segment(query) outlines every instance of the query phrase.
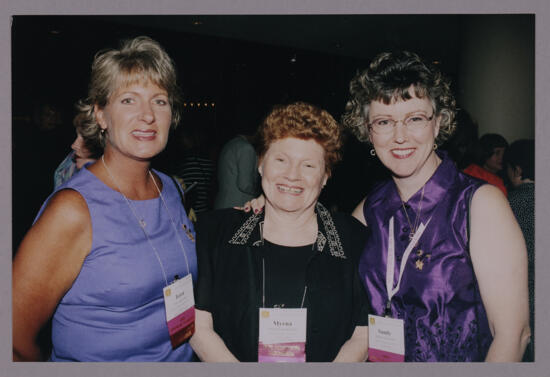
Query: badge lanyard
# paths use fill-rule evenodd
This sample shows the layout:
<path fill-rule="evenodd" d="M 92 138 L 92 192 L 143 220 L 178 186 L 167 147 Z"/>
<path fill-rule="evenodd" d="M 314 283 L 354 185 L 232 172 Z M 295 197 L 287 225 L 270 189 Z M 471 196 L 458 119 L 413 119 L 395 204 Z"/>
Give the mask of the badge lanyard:
<path fill-rule="evenodd" d="M 392 216 L 389 223 L 389 239 L 386 274 L 386 285 L 388 300 L 386 304 L 385 313 L 386 317 L 390 315 L 391 304 L 391 300 L 394 294 L 399 290 L 402 277 L 407 261 L 409 256 L 431 219 L 428 220 L 426 224 L 421 223 L 407 247 L 401 260 L 398 280 L 396 285 L 394 288 L 393 286 L 395 267 L 395 250 L 394 227 L 394 217 Z"/>
<path fill-rule="evenodd" d="M 145 228 L 144 221 L 139 219 L 133 206 L 123 193 L 108 168 L 102 155 L 101 159 L 108 174 L 120 193 L 123 197 L 142 230 L 158 261 L 162 271 L 165 283 L 163 293 L 167 325 L 171 344 L 173 349 L 177 348 L 193 335 L 195 330 L 195 317 L 194 302 L 192 278 L 187 257 L 184 246 L 172 216 L 161 192 L 150 170 L 148 172 L 155 186 L 175 232 L 186 263 L 187 275 L 180 280 L 176 274 L 173 282 L 169 284 L 166 272 L 159 254 L 148 234 Z"/>
<path fill-rule="evenodd" d="M 105 162 L 102 155 L 102 161 L 105 168 L 109 176 L 117 188 L 119 192 L 125 200 L 133 215 L 137 221 L 153 251 L 160 265 L 166 286 L 168 286 L 169 282 L 167 277 L 166 272 L 159 254 L 156 248 L 152 242 L 145 228 L 144 220 L 140 220 L 133 206 L 126 196 L 122 192 L 116 181 L 112 175 Z M 149 170 L 149 174 L 158 192 L 164 207 L 168 214 L 172 225 L 175 232 L 183 254 L 185 259 L 188 274 L 190 274 L 189 262 L 180 236 L 175 225 L 175 223 L 166 204 L 162 194 L 152 175 L 152 174 Z"/>
<path fill-rule="evenodd" d="M 262 260 L 262 308 L 265 308 L 265 261 L 263 257 Z M 307 285 L 305 285 L 305 286 L 301 303 L 300 308 L 304 308 L 303 307 L 305 300 L 307 289 Z"/>
<path fill-rule="evenodd" d="M 270 309 L 265 307 L 265 261 L 262 257 L 262 306 L 259 310 L 258 358 L 258 362 L 306 362 L 307 310 L 303 308 L 305 298 L 307 291 L 307 285 L 305 285 L 300 308 L 276 308 Z"/>

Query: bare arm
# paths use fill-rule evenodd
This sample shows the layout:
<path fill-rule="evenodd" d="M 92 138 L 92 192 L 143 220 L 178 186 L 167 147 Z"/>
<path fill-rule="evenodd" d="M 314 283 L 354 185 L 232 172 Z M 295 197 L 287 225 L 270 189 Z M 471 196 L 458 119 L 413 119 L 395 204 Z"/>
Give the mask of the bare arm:
<path fill-rule="evenodd" d="M 229 350 L 219 335 L 214 330 L 211 312 L 195 309 L 195 333 L 190 340 L 190 343 L 194 351 L 203 362 L 239 362 Z"/>
<path fill-rule="evenodd" d="M 359 220 L 362 223 L 366 226 L 367 226 L 365 216 L 364 218 L 364 214 L 363 209 L 366 198 L 359 203 L 352 213 L 352 216 Z"/>
<path fill-rule="evenodd" d="M 343 344 L 333 362 L 363 362 L 367 359 L 368 353 L 368 326 L 356 326 L 351 338 L 349 339 Z"/>
<path fill-rule="evenodd" d="M 474 195 L 471 208 L 471 232 L 470 249 L 474 270 L 479 284 L 482 300 L 487 313 L 490 327 L 494 338 L 485 361 L 502 362 L 512 362 L 521 360 L 530 336 L 528 305 L 527 270 L 527 254 L 523 236 L 506 199 L 498 188 L 488 185 L 484 185 L 478 189 Z"/>
<path fill-rule="evenodd" d="M 51 318 L 57 305 L 76 278 L 91 247 L 91 223 L 87 206 L 80 194 L 72 190 L 63 190 L 53 196 L 41 216 L 25 236 L 17 252 L 13 263 L 12 286 L 13 334 L 13 361 L 37 361 L 44 358 L 36 342 L 37 335 L 46 322 Z"/>

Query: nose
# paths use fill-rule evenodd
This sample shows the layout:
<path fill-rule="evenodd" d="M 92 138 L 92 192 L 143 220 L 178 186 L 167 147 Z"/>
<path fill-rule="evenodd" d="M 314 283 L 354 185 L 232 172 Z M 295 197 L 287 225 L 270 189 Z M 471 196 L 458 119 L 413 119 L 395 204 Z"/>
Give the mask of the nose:
<path fill-rule="evenodd" d="M 141 107 L 142 113 L 142 119 L 148 124 L 152 123 L 153 122 L 155 118 L 154 113 L 152 106 L 149 102 L 145 102 Z"/>
<path fill-rule="evenodd" d="M 397 121 L 394 127 L 394 140 L 398 143 L 402 143 L 406 141 L 407 139 L 407 130 L 404 122 L 402 121 Z"/>
<path fill-rule="evenodd" d="M 292 163 L 288 165 L 286 175 L 287 179 L 291 180 L 292 181 L 299 180 L 301 176 L 300 165 L 296 163 Z"/>
<path fill-rule="evenodd" d="M 78 152 L 81 148 L 83 140 L 82 136 L 79 134 L 77 134 L 77 136 L 73 142 L 71 146 L 71 149 L 76 152 Z"/>

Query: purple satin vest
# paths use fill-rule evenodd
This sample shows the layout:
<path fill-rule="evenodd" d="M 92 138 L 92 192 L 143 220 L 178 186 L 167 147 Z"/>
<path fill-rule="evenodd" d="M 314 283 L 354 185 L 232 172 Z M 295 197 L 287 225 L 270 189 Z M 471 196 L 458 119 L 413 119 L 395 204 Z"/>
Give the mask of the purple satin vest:
<path fill-rule="evenodd" d="M 425 185 L 419 221 L 425 224 L 431 218 L 430 222 L 407 260 L 399 291 L 391 299 L 391 316 L 404 320 L 405 334 L 405 361 L 483 361 L 492 342 L 492 338 L 469 253 L 468 232 L 468 219 L 469 203 L 473 194 L 484 182 L 459 172 L 445 153 L 439 153 L 443 161 Z M 409 242 L 410 227 L 394 182 L 390 180 L 374 188 L 365 201 L 364 216 L 372 233 L 367 243 L 359 265 L 359 271 L 368 294 L 373 314 L 383 315 L 388 296 L 385 283 L 388 241 L 389 219 L 394 216 L 394 230 L 396 262 L 394 277 L 394 287 L 397 282 L 402 257 Z M 422 188 L 405 203 L 409 219 L 413 225 L 420 206 Z"/>

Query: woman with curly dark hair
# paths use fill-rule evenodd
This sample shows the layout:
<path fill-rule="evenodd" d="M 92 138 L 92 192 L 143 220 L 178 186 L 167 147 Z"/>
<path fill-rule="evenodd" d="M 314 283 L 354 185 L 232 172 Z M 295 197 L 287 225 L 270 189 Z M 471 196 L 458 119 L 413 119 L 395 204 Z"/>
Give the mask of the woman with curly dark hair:
<path fill-rule="evenodd" d="M 376 156 L 391 173 L 392 179 L 376 186 L 354 211 L 354 216 L 371 229 L 372 235 L 367 242 L 360 263 L 359 268 L 374 314 L 369 321 L 369 360 L 442 361 L 519 361 L 530 337 L 527 296 L 527 263 L 523 237 L 505 198 L 497 188 L 460 172 L 444 152 L 437 151 L 437 147 L 451 135 L 455 128 L 455 103 L 448 80 L 435 68 L 426 64 L 413 52 L 379 54 L 367 69 L 356 76 L 350 83 L 351 95 L 342 121 L 359 139 L 372 145 L 371 155 Z M 388 335 L 391 346 L 375 339 L 389 329 L 398 330 L 402 335 Z"/>

